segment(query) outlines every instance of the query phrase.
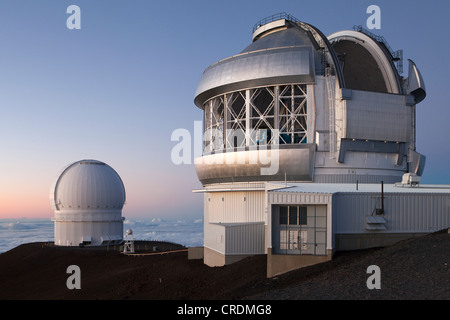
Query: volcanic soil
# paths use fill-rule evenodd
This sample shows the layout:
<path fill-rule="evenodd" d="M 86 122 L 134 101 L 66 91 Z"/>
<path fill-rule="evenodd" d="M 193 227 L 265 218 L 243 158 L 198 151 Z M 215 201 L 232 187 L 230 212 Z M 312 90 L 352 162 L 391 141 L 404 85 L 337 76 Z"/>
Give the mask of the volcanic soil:
<path fill-rule="evenodd" d="M 450 234 L 444 231 L 400 242 L 390 247 L 349 252 L 337 253 L 332 261 L 290 272 L 271 279 L 266 279 L 266 256 L 253 256 L 228 266 L 212 268 L 205 266 L 201 260 L 188 260 L 187 249 L 177 244 L 146 242 L 147 248 L 157 247 L 158 254 L 134 256 L 126 255 L 116 250 L 96 250 L 84 248 L 57 247 L 49 243 L 32 243 L 21 245 L 0 255 L 0 300 L 7 300 L 161 300 L 233 300 L 238 299 L 261 300 L 351 300 L 395 299 L 400 300 L 450 300 Z M 66 283 L 71 274 L 66 273 L 69 265 L 76 265 L 80 267 L 81 290 L 69 290 Z M 372 275 L 367 273 L 367 267 L 377 265 L 380 269 L 381 289 L 368 290 L 367 279 Z M 151 254 L 153 249 L 139 252 Z"/>

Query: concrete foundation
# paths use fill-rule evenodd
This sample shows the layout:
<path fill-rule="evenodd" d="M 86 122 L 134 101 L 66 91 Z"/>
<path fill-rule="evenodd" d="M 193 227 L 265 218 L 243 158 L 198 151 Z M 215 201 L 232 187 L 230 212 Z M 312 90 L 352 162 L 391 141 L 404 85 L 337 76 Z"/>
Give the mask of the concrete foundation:
<path fill-rule="evenodd" d="M 210 267 L 219 267 L 231 264 L 239 261 L 245 258 L 254 255 L 225 255 L 216 251 L 213 250 L 206 247 L 204 247 L 204 252 L 203 250 L 204 258 L 204 264 L 205 264 Z"/>
<path fill-rule="evenodd" d="M 188 250 L 188 260 L 198 260 L 203 259 L 204 255 L 204 248 L 202 247 L 189 247 Z"/>
<path fill-rule="evenodd" d="M 369 233 L 365 234 L 335 234 L 335 247 L 336 251 L 344 251 L 364 249 L 380 247 L 386 247 L 394 244 L 401 241 L 415 237 L 419 237 L 424 235 L 427 233 Z"/>
<path fill-rule="evenodd" d="M 309 266 L 328 261 L 332 259 L 332 253 L 329 249 L 327 255 L 323 256 L 305 255 L 286 255 L 272 254 L 272 249 L 269 247 L 267 257 L 267 277 L 270 278 L 291 271 L 304 267 Z"/>

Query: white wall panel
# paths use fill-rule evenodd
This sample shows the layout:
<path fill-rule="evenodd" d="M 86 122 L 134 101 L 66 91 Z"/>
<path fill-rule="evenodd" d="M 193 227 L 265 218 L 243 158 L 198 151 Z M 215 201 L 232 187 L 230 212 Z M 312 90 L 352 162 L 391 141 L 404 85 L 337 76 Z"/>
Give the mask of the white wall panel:
<path fill-rule="evenodd" d="M 412 119 L 412 111 L 411 107 L 406 106 L 404 96 L 398 95 L 352 90 L 352 96 L 351 100 L 346 100 L 346 131 L 344 138 L 364 139 L 383 141 L 395 141 L 410 142 L 412 133 L 411 122 L 406 119 Z"/>
<path fill-rule="evenodd" d="M 204 232 L 204 246 L 211 249 L 221 253 L 225 255 L 225 229 L 223 225 L 216 224 L 212 223 L 210 223 L 205 227 Z"/>
<path fill-rule="evenodd" d="M 264 191 L 242 191 L 238 192 L 212 192 L 207 194 L 206 205 L 208 206 L 209 220 L 212 223 L 224 223 L 261 222 L 265 221 L 265 195 Z"/>

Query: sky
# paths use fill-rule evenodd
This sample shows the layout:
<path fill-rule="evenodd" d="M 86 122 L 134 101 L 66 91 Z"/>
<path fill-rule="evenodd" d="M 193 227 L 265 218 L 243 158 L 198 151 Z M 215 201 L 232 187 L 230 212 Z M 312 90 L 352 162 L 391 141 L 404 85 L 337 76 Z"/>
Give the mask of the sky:
<path fill-rule="evenodd" d="M 165 217 L 202 217 L 203 196 L 191 192 L 201 187 L 192 164 L 175 165 L 171 159 L 171 152 L 177 142 L 171 141 L 171 133 L 180 128 L 193 132 L 194 122 L 202 120 L 202 112 L 193 103 L 196 88 L 203 71 L 212 63 L 238 53 L 251 43 L 252 27 L 259 20 L 276 13 L 285 12 L 317 27 L 326 35 L 342 30 L 352 29 L 354 25 L 365 25 L 370 15 L 365 12 L 369 5 L 378 5 L 381 10 L 381 29 L 372 32 L 384 36 L 394 50 L 403 49 L 407 77 L 407 59 L 412 59 L 421 71 L 426 84 L 427 98 L 417 106 L 417 151 L 428 157 L 422 183 L 450 184 L 450 170 L 447 163 L 450 158 L 449 125 L 450 116 L 449 61 L 450 42 L 445 36 L 450 30 L 450 2 L 443 0 L 421 1 L 299 1 L 231 0 L 227 1 L 73 0 L 1 0 L 0 9 L 0 218 L 49 218 L 53 215 L 48 200 L 50 186 L 62 168 L 81 159 L 94 159 L 106 162 L 118 172 L 125 184 L 128 199 L 122 213 L 126 218 Z M 80 29 L 69 29 L 66 23 L 72 14 L 66 12 L 70 4 L 80 7 Z"/>

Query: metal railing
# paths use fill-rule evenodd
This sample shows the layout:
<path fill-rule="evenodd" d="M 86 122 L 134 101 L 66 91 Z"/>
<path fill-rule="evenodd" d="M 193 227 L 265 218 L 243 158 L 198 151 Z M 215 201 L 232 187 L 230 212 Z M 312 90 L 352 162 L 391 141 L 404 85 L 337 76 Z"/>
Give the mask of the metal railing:
<path fill-rule="evenodd" d="M 356 31 L 363 33 L 372 38 L 378 42 L 383 44 L 392 56 L 394 62 L 396 62 L 396 66 L 398 70 L 398 71 L 401 75 L 403 72 L 403 50 L 399 50 L 395 51 L 391 48 L 387 41 L 383 36 L 377 35 L 371 32 L 364 28 L 360 25 L 356 25 L 352 28 Z"/>
<path fill-rule="evenodd" d="M 296 23 L 300 21 L 296 18 L 295 17 L 284 12 L 276 14 L 275 14 L 265 18 L 257 22 L 254 26 L 252 32 L 254 32 L 259 28 L 264 25 L 274 21 L 283 19 L 291 21 Z"/>

